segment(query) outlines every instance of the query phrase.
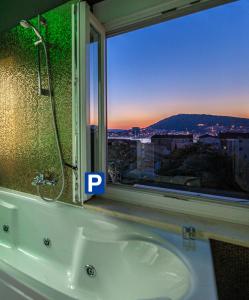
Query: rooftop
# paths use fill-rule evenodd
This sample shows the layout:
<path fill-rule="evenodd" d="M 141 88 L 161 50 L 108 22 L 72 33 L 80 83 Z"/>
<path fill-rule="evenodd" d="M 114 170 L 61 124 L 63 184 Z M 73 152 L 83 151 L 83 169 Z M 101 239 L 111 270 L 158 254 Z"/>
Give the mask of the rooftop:
<path fill-rule="evenodd" d="M 219 138 L 224 139 L 234 139 L 241 138 L 248 139 L 249 137 L 249 133 L 237 132 L 223 132 L 219 133 Z"/>
<path fill-rule="evenodd" d="M 152 136 L 151 139 L 182 139 L 184 138 L 193 139 L 193 134 L 166 134 L 164 135 L 156 134 Z"/>

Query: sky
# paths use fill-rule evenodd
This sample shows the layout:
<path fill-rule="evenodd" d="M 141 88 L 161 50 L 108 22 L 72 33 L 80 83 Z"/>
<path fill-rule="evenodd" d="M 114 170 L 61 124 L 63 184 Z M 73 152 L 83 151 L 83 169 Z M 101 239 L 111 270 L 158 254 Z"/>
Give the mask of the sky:
<path fill-rule="evenodd" d="M 126 129 L 136 126 L 145 127 L 169 116 L 181 113 L 200 113 L 244 117 L 249 117 L 249 0 L 243 0 L 231 3 L 141 29 L 109 38 L 107 42 L 107 70 L 108 128 Z"/>

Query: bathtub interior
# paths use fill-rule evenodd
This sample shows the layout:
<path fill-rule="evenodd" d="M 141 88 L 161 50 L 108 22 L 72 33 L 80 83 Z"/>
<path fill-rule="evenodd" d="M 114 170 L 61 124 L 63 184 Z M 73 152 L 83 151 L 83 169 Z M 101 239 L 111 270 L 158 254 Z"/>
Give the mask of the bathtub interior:
<path fill-rule="evenodd" d="M 12 267 L 7 264 L 0 262 L 0 295 L 1 295 L 0 299 L 9 300 L 44 300 L 53 299 L 68 300 L 73 300 L 77 299 L 68 296 L 64 294 L 59 291 L 54 290 L 46 286 L 40 282 L 21 272 Z"/>
<path fill-rule="evenodd" d="M 107 300 L 149 300 L 153 299 L 168 300 L 193 299 L 197 285 L 206 288 L 212 284 L 214 296 L 215 292 L 213 279 L 203 280 L 197 274 L 192 262 L 197 259 L 195 253 L 183 253 L 181 237 L 175 234 L 169 233 L 109 217 L 80 208 L 60 203 L 45 203 L 36 198 L 30 198 L 24 195 L 14 196 L 10 193 L 0 193 L 0 214 L 1 226 L 8 225 L 8 231 L 0 230 L 0 261 L 38 282 L 45 287 L 47 299 L 50 299 L 48 289 L 55 290 L 72 299 Z M 199 241 L 198 248 L 211 261 L 209 245 L 205 242 Z M 212 276 L 212 266 L 205 266 L 200 254 L 196 266 L 201 271 L 204 267 Z M 96 277 L 91 277 L 86 274 L 85 265 L 93 265 L 96 270 Z M 44 238 L 52 241 L 48 247 L 44 243 Z M 44 294 L 44 288 L 39 285 L 38 290 Z M 61 299 L 63 298 L 55 295 L 53 299 Z"/>
<path fill-rule="evenodd" d="M 185 265 L 175 254 L 161 246 L 147 240 L 133 236 L 119 237 L 122 239 L 104 242 L 97 240 L 89 239 L 85 236 L 81 236 L 78 241 L 77 249 L 82 253 L 86 253 L 83 256 L 79 255 L 75 255 L 76 261 L 74 270 L 76 270 L 72 279 L 76 286 L 80 287 L 81 285 L 89 287 L 92 291 L 98 289 L 98 294 L 105 299 L 155 299 L 166 295 L 171 299 L 181 299 L 186 294 L 190 287 L 190 273 Z M 82 275 L 81 271 L 77 266 L 83 266 L 86 262 L 95 266 L 97 273 L 96 280 Z"/>

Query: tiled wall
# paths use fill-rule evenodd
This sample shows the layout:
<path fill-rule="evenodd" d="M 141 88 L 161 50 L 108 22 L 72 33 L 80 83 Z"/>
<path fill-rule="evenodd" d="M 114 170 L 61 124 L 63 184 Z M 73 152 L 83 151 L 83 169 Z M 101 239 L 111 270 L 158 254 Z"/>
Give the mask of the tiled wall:
<path fill-rule="evenodd" d="M 55 172 L 59 177 L 60 173 L 59 163 L 51 120 L 51 113 L 48 96 L 38 96 L 37 73 L 37 50 L 34 44 L 36 38 L 32 30 L 18 26 L 13 29 L 0 35 L 0 186 L 24 192 L 36 194 L 36 188 L 31 185 L 32 180 L 38 171 L 44 171 Z M 71 4 L 69 3 L 44 14 L 48 24 L 47 29 L 41 30 L 49 44 L 49 48 L 53 86 L 59 130 L 62 143 L 63 153 L 65 160 L 70 163 L 71 159 L 72 122 L 71 111 L 72 94 L 71 89 L 71 71 Z M 71 201 L 71 184 L 72 178 L 70 170 L 66 170 L 66 188 L 63 197 L 63 201 Z M 46 83 L 45 64 L 43 59 L 42 64 L 42 77 Z M 44 192 L 46 196 L 52 196 L 51 189 L 56 193 L 56 189 L 47 188 Z M 36 25 L 37 19 L 31 21 Z"/>
<path fill-rule="evenodd" d="M 249 248 L 239 246 L 219 241 L 211 240 L 211 244 L 216 277 L 217 287 L 218 292 L 219 300 L 249 300 Z"/>

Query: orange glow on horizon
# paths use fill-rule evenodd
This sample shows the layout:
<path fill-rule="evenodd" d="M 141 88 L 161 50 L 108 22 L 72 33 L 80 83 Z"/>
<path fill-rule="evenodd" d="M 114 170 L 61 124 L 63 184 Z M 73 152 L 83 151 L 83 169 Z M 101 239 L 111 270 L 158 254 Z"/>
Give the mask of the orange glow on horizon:
<path fill-rule="evenodd" d="M 138 119 L 134 120 L 115 120 L 108 122 L 108 128 L 113 129 L 129 129 L 133 127 L 137 127 L 144 128 L 150 126 L 160 120 L 156 119 L 144 120 L 139 120 Z"/>
<path fill-rule="evenodd" d="M 184 95 L 183 96 L 173 97 L 170 100 L 167 95 L 163 95 L 150 101 L 145 97 L 144 102 L 141 98 L 130 101 L 128 99 L 118 102 L 111 101 L 108 110 L 108 128 L 113 129 L 128 129 L 135 127 L 145 128 L 168 117 L 180 114 L 208 114 L 213 115 L 234 117 L 249 118 L 249 106 L 248 102 L 249 94 L 242 92 L 236 91 L 232 94 L 228 95 L 212 96 L 203 94 L 203 95 L 192 97 Z"/>

